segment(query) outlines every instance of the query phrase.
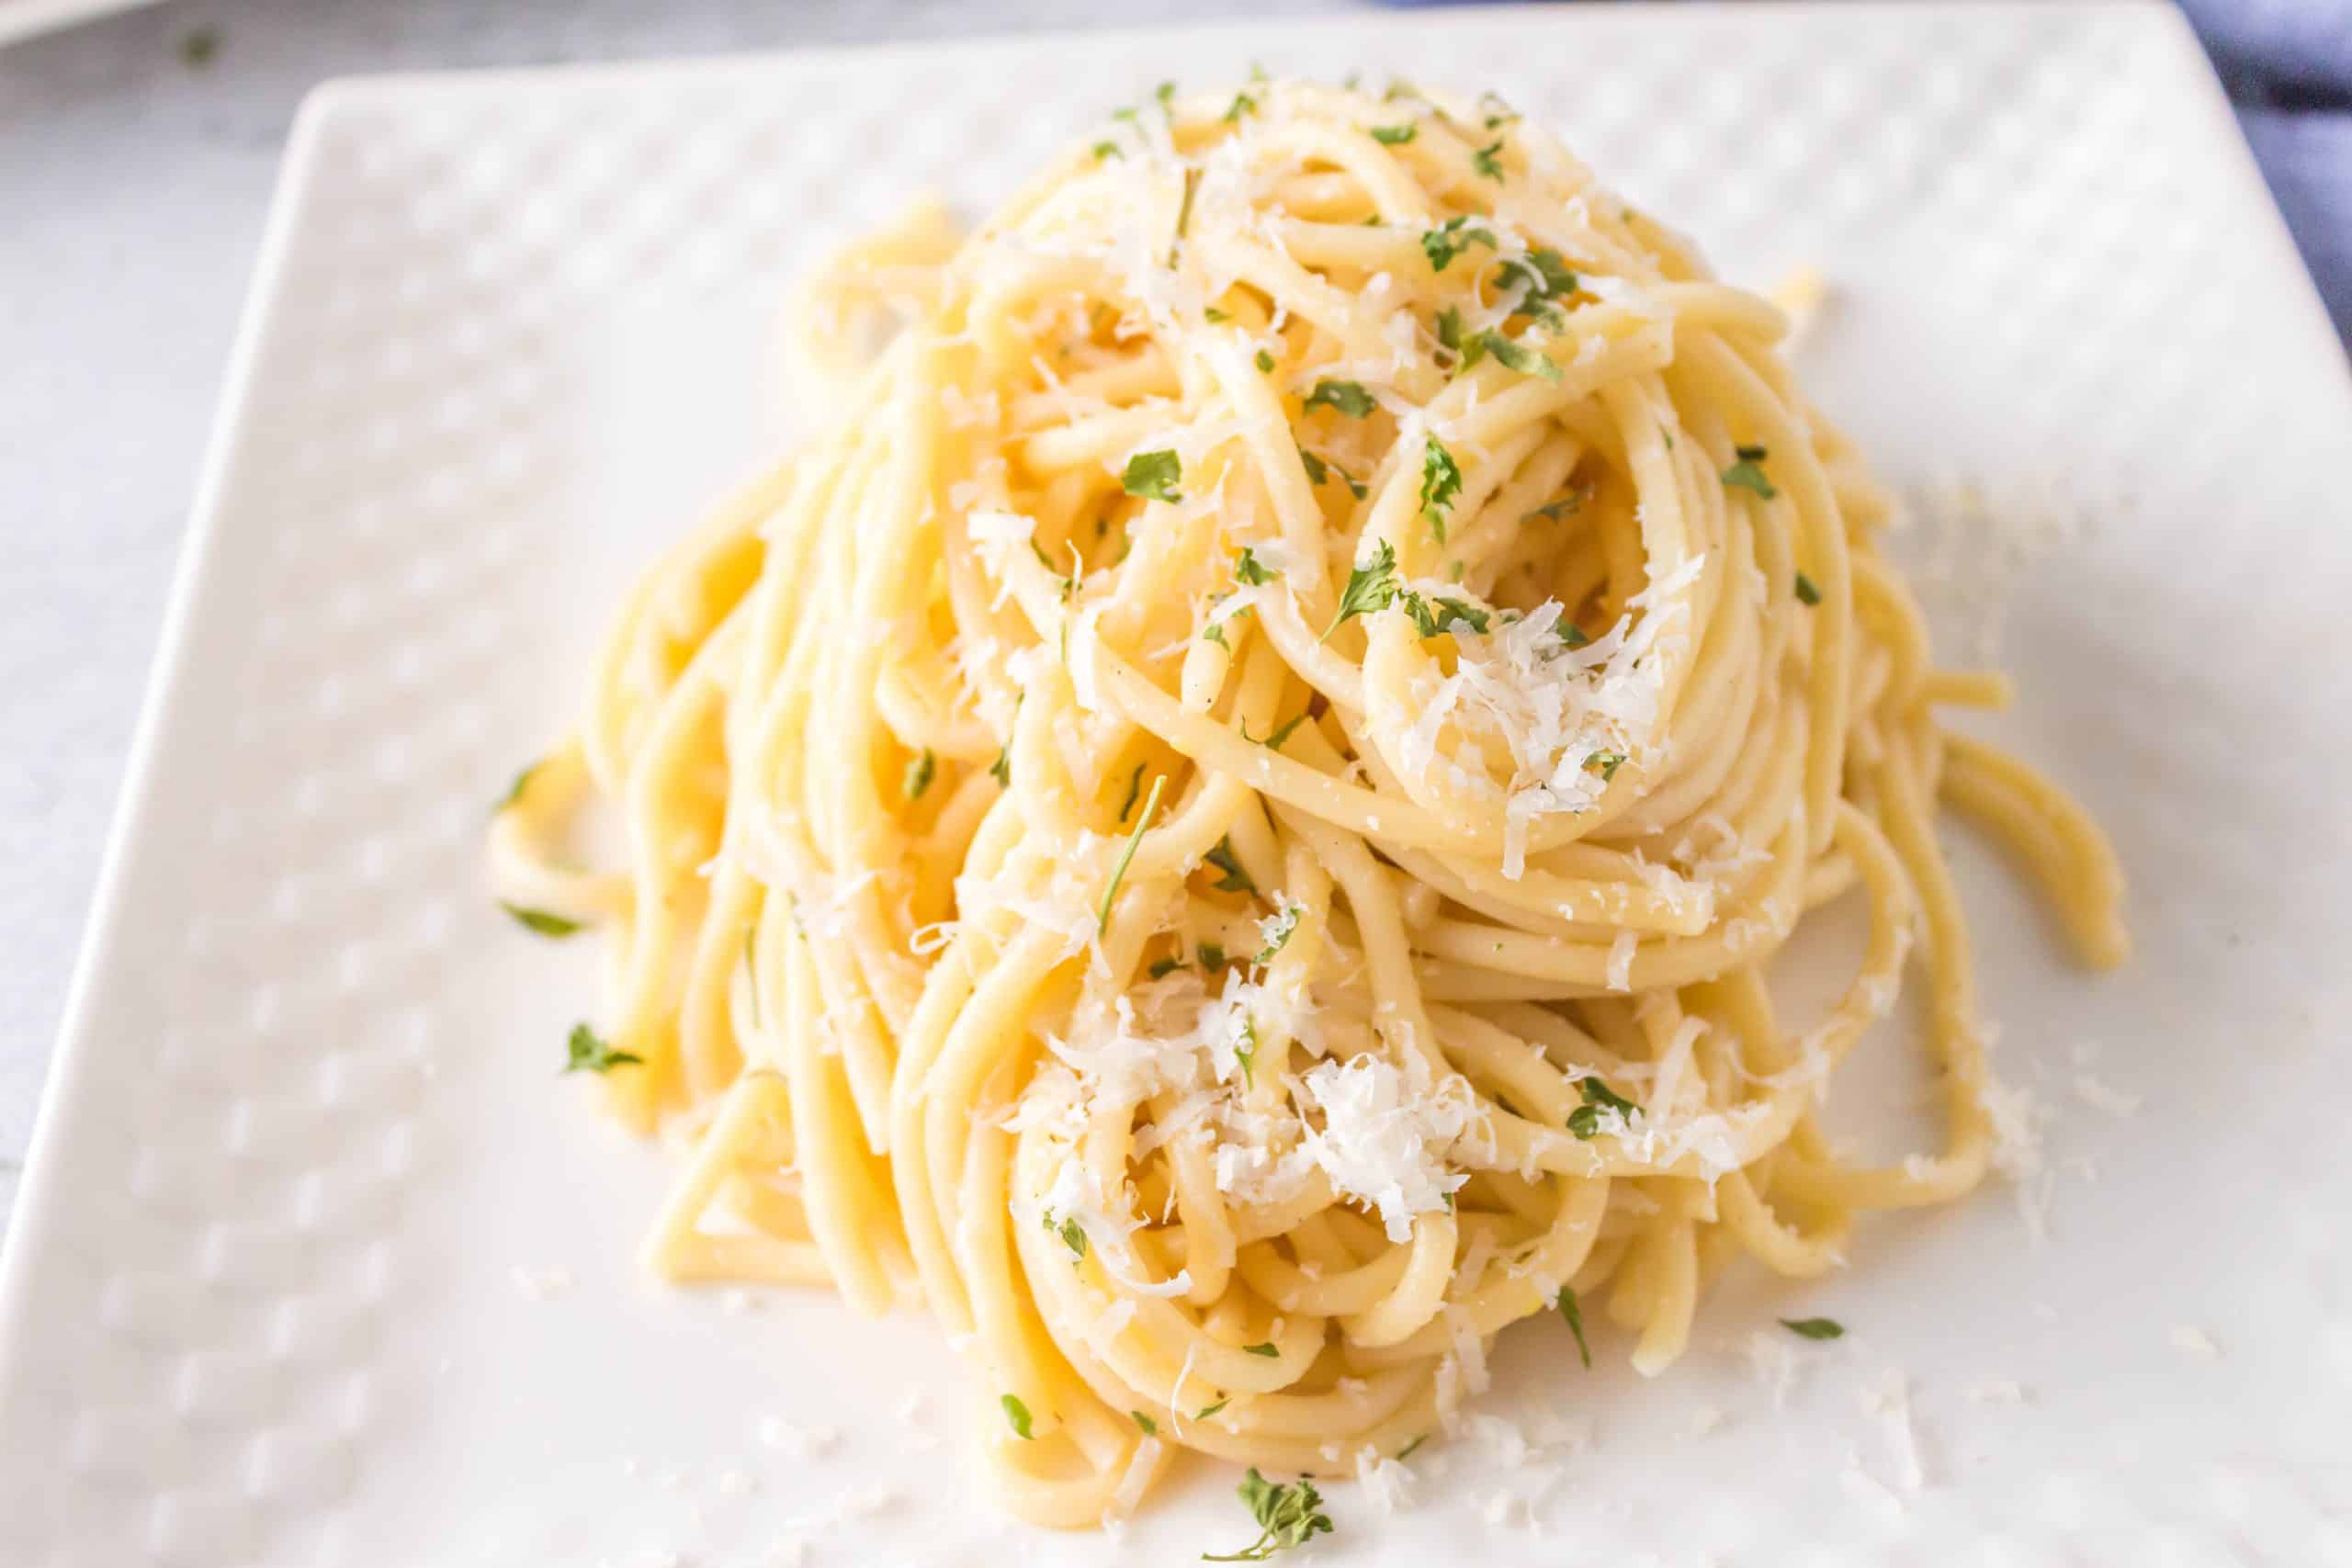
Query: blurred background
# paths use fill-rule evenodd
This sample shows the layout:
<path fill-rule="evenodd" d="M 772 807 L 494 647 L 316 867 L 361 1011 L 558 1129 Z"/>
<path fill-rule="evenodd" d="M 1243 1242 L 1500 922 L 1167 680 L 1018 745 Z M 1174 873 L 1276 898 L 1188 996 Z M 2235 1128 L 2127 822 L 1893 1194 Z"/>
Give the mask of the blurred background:
<path fill-rule="evenodd" d="M 288 129 L 303 94 L 322 78 L 358 73 L 632 58 L 1359 9 L 1361 0 L 0 0 L 0 1224 L 4 1226 L 153 651 L 194 482 Z M 2352 333 L 2352 0 L 2187 0 L 2185 9 L 2203 38 L 2340 333 Z"/>

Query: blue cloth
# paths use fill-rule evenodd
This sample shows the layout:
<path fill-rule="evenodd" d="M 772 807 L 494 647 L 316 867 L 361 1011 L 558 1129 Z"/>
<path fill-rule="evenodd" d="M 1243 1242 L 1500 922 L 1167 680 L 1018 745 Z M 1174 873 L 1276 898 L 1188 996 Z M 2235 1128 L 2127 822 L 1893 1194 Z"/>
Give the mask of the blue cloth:
<path fill-rule="evenodd" d="M 2340 333 L 2352 347 L 2352 0 L 2179 0 L 2228 88 L 2247 138 Z"/>

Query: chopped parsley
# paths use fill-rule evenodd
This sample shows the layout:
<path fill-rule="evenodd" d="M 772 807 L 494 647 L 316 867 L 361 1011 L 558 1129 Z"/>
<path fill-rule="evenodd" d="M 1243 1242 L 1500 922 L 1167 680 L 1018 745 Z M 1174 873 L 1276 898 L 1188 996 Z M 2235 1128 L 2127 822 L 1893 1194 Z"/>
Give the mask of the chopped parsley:
<path fill-rule="evenodd" d="M 1305 400 L 1302 412 L 1310 412 L 1318 407 L 1329 407 L 1349 417 L 1361 418 L 1368 416 L 1377 405 L 1373 396 L 1361 383 L 1346 380 L 1318 380 Z"/>
<path fill-rule="evenodd" d="M 1817 606 L 1821 601 L 1819 590 L 1805 573 L 1798 571 L 1794 579 L 1794 593 L 1799 601 L 1808 606 Z"/>
<path fill-rule="evenodd" d="M 1458 308 L 1450 306 L 1435 315 L 1435 333 L 1441 346 L 1458 354 L 1464 349 L 1461 317 Z"/>
<path fill-rule="evenodd" d="M 1395 600 L 1398 590 L 1395 547 L 1385 539 L 1379 542 L 1371 562 L 1352 568 L 1335 618 L 1320 640 L 1328 640 L 1340 626 L 1354 616 L 1385 609 Z"/>
<path fill-rule="evenodd" d="M 1198 945 L 1197 955 L 1204 971 L 1212 974 L 1220 972 L 1228 964 L 1228 957 L 1221 943 L 1204 942 Z"/>
<path fill-rule="evenodd" d="M 1268 920 L 1261 922 L 1261 930 L 1267 942 L 1256 954 L 1252 962 L 1261 967 L 1271 964 L 1293 935 L 1304 912 L 1304 905 L 1286 905 Z"/>
<path fill-rule="evenodd" d="M 1165 108 L 1170 107 L 1177 85 L 1171 80 L 1161 82 L 1156 86 L 1154 96 L 1158 102 Z"/>
<path fill-rule="evenodd" d="M 936 773 L 936 758 L 932 749 L 927 747 L 908 763 L 902 781 L 902 792 L 910 801 L 919 800 L 934 781 Z"/>
<path fill-rule="evenodd" d="M 1487 610 L 1453 596 L 1441 595 L 1433 600 L 1408 592 L 1400 595 L 1400 602 L 1423 637 L 1433 637 L 1455 620 L 1466 623 L 1475 633 L 1485 634 L 1490 627 L 1490 615 Z"/>
<path fill-rule="evenodd" d="M 1550 357 L 1496 331 L 1487 331 L 1477 335 L 1464 347 L 1461 368 L 1467 369 L 1489 355 L 1507 367 L 1521 374 L 1534 376 L 1547 382 L 1557 383 L 1562 379 L 1562 370 Z"/>
<path fill-rule="evenodd" d="M 1491 130 L 1517 120 L 1521 118 L 1499 95 L 1488 90 L 1481 93 L 1477 101 L 1485 128 Z"/>
<path fill-rule="evenodd" d="M 1636 1104 L 1617 1094 L 1598 1076 L 1589 1076 L 1577 1080 L 1577 1085 L 1585 1103 L 1569 1113 L 1566 1126 L 1578 1140 L 1589 1140 L 1600 1132 L 1600 1117 L 1603 1111 L 1614 1111 L 1623 1121 L 1628 1122 L 1641 1111 Z"/>
<path fill-rule="evenodd" d="M 1216 891 L 1246 893 L 1254 896 L 1258 891 L 1257 886 L 1238 858 L 1228 835 L 1221 838 L 1204 857 L 1207 863 L 1217 868 L 1226 874 L 1213 886 Z"/>
<path fill-rule="evenodd" d="M 1796 1320 L 1780 1319 L 1781 1325 L 1803 1337 L 1819 1341 L 1834 1340 L 1842 1337 L 1846 1331 L 1843 1325 L 1836 1320 L 1824 1317 L 1815 1317 Z"/>
<path fill-rule="evenodd" d="M 1010 783 L 1009 740 L 1001 750 L 999 756 L 989 769 L 990 775 L 996 779 L 1001 787 L 1009 788 Z"/>
<path fill-rule="evenodd" d="M 1463 479 L 1458 465 L 1434 435 L 1426 438 L 1419 493 L 1420 513 L 1432 530 L 1440 545 L 1446 541 L 1445 514 L 1462 490 Z"/>
<path fill-rule="evenodd" d="M 1204 321 L 1212 324 L 1219 324 L 1229 322 L 1232 319 L 1229 313 L 1215 306 L 1204 306 L 1203 312 Z"/>
<path fill-rule="evenodd" d="M 568 937 L 583 928 L 581 922 L 545 911 L 525 908 L 501 900 L 499 906 L 518 922 L 536 934 L 551 938 Z"/>
<path fill-rule="evenodd" d="M 1262 1342 L 1242 1348 L 1245 1353 L 1264 1358 L 1278 1359 L 1280 1354 L 1278 1348 L 1271 1342 Z"/>
<path fill-rule="evenodd" d="M 1504 181 L 1505 174 L 1498 156 L 1503 145 L 1502 140 L 1498 140 L 1473 152 L 1473 165 L 1477 174 L 1498 182 Z"/>
<path fill-rule="evenodd" d="M 1259 101 L 1245 91 L 1237 91 L 1234 99 L 1221 118 L 1224 123 L 1238 124 L 1242 118 L 1258 110 Z"/>
<path fill-rule="evenodd" d="M 1555 625 L 1555 634 L 1568 649 L 1573 649 L 1586 645 L 1591 640 L 1578 625 L 1572 621 L 1563 620 Z"/>
<path fill-rule="evenodd" d="M 1198 1411 L 1194 1416 L 1194 1420 L 1204 1420 L 1226 1408 L 1230 1402 L 1229 1396 Z"/>
<path fill-rule="evenodd" d="M 1326 461 L 1302 446 L 1297 446 L 1297 450 L 1305 472 L 1311 485 L 1319 486 L 1327 482 L 1329 476 Z"/>
<path fill-rule="evenodd" d="M 1082 1226 L 1076 1217 L 1066 1217 L 1057 1224 L 1049 1213 L 1041 1215 L 1041 1221 L 1046 1232 L 1057 1236 L 1077 1258 L 1083 1258 L 1087 1249 L 1087 1235 Z"/>
<path fill-rule="evenodd" d="M 546 765 L 545 760 L 533 761 L 517 772 L 505 793 L 493 807 L 492 816 L 497 815 L 519 803 L 527 790 L 531 781 Z"/>
<path fill-rule="evenodd" d="M 1261 373 L 1271 374 L 1275 369 L 1276 362 L 1272 354 L 1261 348 L 1255 353 L 1254 362 Z"/>
<path fill-rule="evenodd" d="M 1122 473 L 1122 488 L 1126 493 L 1172 503 L 1181 501 L 1182 461 L 1179 453 L 1171 448 L 1138 453 L 1129 458 Z"/>
<path fill-rule="evenodd" d="M 1291 1484 L 1271 1483 L 1252 1466 L 1238 1488 L 1238 1495 L 1261 1529 L 1258 1540 L 1236 1553 L 1203 1553 L 1204 1562 L 1264 1562 L 1276 1552 L 1305 1544 L 1313 1536 L 1333 1532 L 1332 1521 L 1321 1509 L 1322 1499 L 1313 1483 L 1305 1479 Z"/>
<path fill-rule="evenodd" d="M 613 1050 L 586 1022 L 575 1025 L 568 1039 L 568 1060 L 561 1072 L 588 1071 L 603 1074 L 618 1066 L 641 1065 L 643 1058 L 632 1053 Z"/>
<path fill-rule="evenodd" d="M 1240 726 L 1243 739 L 1278 751 L 1283 743 L 1309 716 L 1303 708 L 1300 713 L 1272 729 L 1267 737 L 1261 739 L 1250 735 L 1246 720 Z"/>
<path fill-rule="evenodd" d="M 1254 1059 L 1259 1043 L 1253 1021 L 1245 1020 L 1241 1040 L 1235 1044 L 1236 1061 L 1243 1074 L 1246 1085 L 1254 1088 Z M 1278 1354 L 1270 1346 L 1262 1351 L 1255 1348 L 1249 1348 L 1249 1354 Z"/>
<path fill-rule="evenodd" d="M 1125 152 L 1115 141 L 1107 140 L 1095 142 L 1091 150 L 1092 155 L 1098 163 L 1115 157 L 1124 160 Z"/>
<path fill-rule="evenodd" d="M 1166 780 L 1164 775 L 1156 778 L 1135 831 L 1128 840 L 1116 863 L 1104 893 L 1098 915 L 1098 930 L 1107 929 L 1108 917 L 1118 888 L 1159 803 Z"/>
<path fill-rule="evenodd" d="M 1128 790 L 1118 815 L 1118 821 L 1124 823 L 1134 808 L 1140 793 L 1140 778 L 1146 763 L 1139 761 L 1133 771 Z"/>
<path fill-rule="evenodd" d="M 1172 270 L 1177 265 L 1179 246 L 1186 235 L 1199 180 L 1199 170 L 1189 168 L 1185 171 L 1183 187 L 1173 234 L 1167 258 L 1167 266 Z"/>
<path fill-rule="evenodd" d="M 1023 1440 L 1032 1440 L 1033 1437 L 1031 1415 L 1023 1402 L 1014 1394 L 1005 1393 L 1001 1398 L 1001 1404 L 1016 1437 Z"/>
<path fill-rule="evenodd" d="M 1523 294 L 1520 304 L 1513 313 L 1532 313 L 1534 304 L 1561 298 L 1576 292 L 1578 278 L 1558 253 L 1545 246 L 1532 249 L 1525 258 L 1505 258 L 1498 265 L 1498 276 L 1505 285 L 1519 287 Z"/>
<path fill-rule="evenodd" d="M 1471 225 L 1468 216 L 1457 216 L 1421 234 L 1420 244 L 1434 272 L 1443 272 L 1451 262 L 1476 243 L 1493 250 L 1498 244 L 1491 231 Z"/>
<path fill-rule="evenodd" d="M 1386 146 L 1398 146 L 1412 143 L 1418 133 L 1418 125 L 1410 121 L 1394 126 L 1377 126 L 1369 128 L 1369 134 L 1378 142 Z"/>
<path fill-rule="evenodd" d="M 1591 1356 L 1587 1339 L 1578 1301 L 1573 1291 L 1565 1286 L 1561 1289 L 1555 1306 L 1576 1339 L 1582 1365 L 1589 1371 L 1592 1364 Z"/>
<path fill-rule="evenodd" d="M 1721 472 L 1721 479 L 1724 486 L 1747 489 L 1767 502 L 1777 497 L 1779 491 L 1770 481 L 1761 465 L 1768 456 L 1765 446 L 1744 446 L 1736 447 L 1736 462 Z"/>
<path fill-rule="evenodd" d="M 1540 518 L 1549 521 L 1558 521 L 1564 516 L 1579 511 L 1586 494 L 1580 491 L 1535 509 L 1521 518 L 1522 523 L 1531 522 Z"/>
<path fill-rule="evenodd" d="M 1622 752 L 1600 750 L 1589 754 L 1583 764 L 1584 771 L 1596 773 L 1606 783 L 1611 782 L 1626 759 Z"/>
<path fill-rule="evenodd" d="M 1244 546 L 1237 561 L 1234 575 L 1238 582 L 1250 586 L 1263 585 L 1272 581 L 1278 574 L 1255 558 L 1253 548 Z"/>
<path fill-rule="evenodd" d="M 1140 1411 L 1132 1410 L 1128 1413 L 1139 1430 L 1148 1438 L 1156 1438 L 1158 1431 L 1158 1425 L 1153 1417 Z"/>
<path fill-rule="evenodd" d="M 1148 973 L 1149 978 L 1158 980 L 1185 966 L 1185 962 L 1180 955 L 1170 955 L 1155 961 L 1148 966 Z"/>

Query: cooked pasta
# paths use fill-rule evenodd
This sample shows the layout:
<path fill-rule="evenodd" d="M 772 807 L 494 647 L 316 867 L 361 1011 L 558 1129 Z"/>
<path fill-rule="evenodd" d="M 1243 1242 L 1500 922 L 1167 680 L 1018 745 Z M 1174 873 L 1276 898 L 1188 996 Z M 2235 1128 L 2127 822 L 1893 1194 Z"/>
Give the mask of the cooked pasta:
<path fill-rule="evenodd" d="M 1131 1509 L 1178 1448 L 1288 1472 L 1358 1469 L 1452 1426 L 1496 1334 L 1538 1314 L 1621 1325 L 1645 1374 L 1683 1354 L 1705 1284 L 1739 1255 L 1792 1277 L 1838 1266 L 1858 1211 L 1951 1201 L 1983 1179 L 1996 1145 L 1967 928 L 1935 829 L 1946 800 L 2016 848 L 2087 963 L 2124 957 L 2120 873 L 2084 810 L 2021 762 L 1939 727 L 1937 705 L 2006 702 L 2001 676 L 1936 668 L 1913 599 L 1876 543 L 1891 506 L 1781 357 L 1781 310 L 1711 277 L 1696 254 L 1499 102 L 1258 81 L 1229 98 L 1168 95 L 1079 141 L 968 238 L 927 206 L 827 267 L 798 302 L 823 423 L 642 578 L 603 649 L 577 734 L 519 781 L 492 834 L 499 896 L 546 930 L 594 922 L 606 936 L 608 999 L 572 1049 L 632 1126 L 670 1130 L 684 1155 L 644 1255 L 667 1278 L 827 1282 L 865 1313 L 919 1305 L 966 1351 L 992 1471 L 1016 1515 L 1076 1527 Z M 1825 1085 L 1910 978 L 1925 990 L 1918 1037 L 1940 1088 L 1942 1146 L 1883 1167 L 1840 1159 L 1814 1119 Z M 1763 970 L 1808 911 L 1847 897 L 1869 911 L 1843 996 L 1820 1017 L 1787 1017 Z M 568 869 L 568 828 L 590 796 L 609 807 L 627 844 L 618 870 Z"/>

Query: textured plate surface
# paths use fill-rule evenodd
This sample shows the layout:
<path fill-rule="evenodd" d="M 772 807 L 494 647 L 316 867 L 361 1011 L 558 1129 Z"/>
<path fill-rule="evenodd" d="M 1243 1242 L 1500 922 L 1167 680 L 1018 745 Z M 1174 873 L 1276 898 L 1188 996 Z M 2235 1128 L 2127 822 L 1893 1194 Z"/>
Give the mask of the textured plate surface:
<path fill-rule="evenodd" d="M 927 1323 L 860 1321 L 822 1295 L 663 1291 L 630 1265 L 662 1161 L 586 1114 L 550 1071 L 594 979 L 588 953 L 519 938 L 479 893 L 484 807 L 571 711 L 585 654 L 627 574 L 791 425 L 773 375 L 775 301 L 799 266 L 925 186 L 980 211 L 1062 140 L 1158 80 L 1362 70 L 1501 90 L 1749 283 L 1810 260 L 1838 289 L 1807 358 L 1813 388 L 1893 479 L 1951 503 L 1905 547 L 1962 589 L 2000 576 L 2021 708 L 1996 723 L 2102 812 L 2132 873 L 2140 961 L 2106 983 L 2073 975 L 2030 900 L 1955 828 L 2002 1071 L 2044 1107 L 2042 1168 L 2016 1191 L 1865 1227 L 1849 1273 L 1798 1288 L 1737 1270 L 1710 1301 L 1687 1362 L 1642 1387 L 1607 1330 L 1587 1374 L 1551 1323 L 1507 1335 L 1485 1411 L 1551 1441 L 1524 1461 L 1498 1422 L 1417 1457 L 1413 1505 L 1391 1517 L 1343 1484 L 1314 1561 L 1672 1563 L 2299 1564 L 2352 1561 L 2352 1167 L 2342 1157 L 2352 888 L 2352 662 L 2341 656 L 2352 384 L 2189 36 L 2167 11 L 2132 6 L 1492 11 L 1175 35 L 1024 40 L 618 70 L 362 81 L 322 90 L 297 130 L 0 1291 L 0 1562 L 37 1565 L 655 1563 L 1109 1562 L 1100 1538 L 1021 1536 L 977 1505 L 959 1456 L 974 1393 Z M 1124 1550 L 1156 1562 L 1249 1539 L 1222 1469 L 1196 1465 L 1128 1533 Z M 1854 1330 L 1827 1348 L 1788 1339 L 1770 1319 L 1823 1313 Z M 1939 635 L 1966 649 L 1984 608 L 1948 592 Z M 1972 479 L 2007 525 L 1973 533 L 1958 499 Z"/>

